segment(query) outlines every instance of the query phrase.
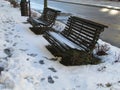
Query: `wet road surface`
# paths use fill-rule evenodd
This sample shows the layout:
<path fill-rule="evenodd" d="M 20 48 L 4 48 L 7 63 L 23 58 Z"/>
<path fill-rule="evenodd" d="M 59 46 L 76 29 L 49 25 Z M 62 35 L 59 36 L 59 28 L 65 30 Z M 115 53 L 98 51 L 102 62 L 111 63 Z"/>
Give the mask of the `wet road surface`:
<path fill-rule="evenodd" d="M 96 7 L 82 5 L 67 3 L 58 2 L 52 1 L 48 1 L 48 7 L 52 7 L 62 11 L 62 12 L 71 13 L 74 15 L 84 18 L 86 18 L 90 20 L 93 20 L 94 21 L 108 26 L 108 28 L 106 28 L 104 32 L 101 34 L 100 38 L 105 41 L 115 46 L 120 47 L 120 10 L 108 9 L 109 8 Z M 41 4 L 43 4 L 42 2 Z M 66 18 L 65 20 L 67 20 Z"/>

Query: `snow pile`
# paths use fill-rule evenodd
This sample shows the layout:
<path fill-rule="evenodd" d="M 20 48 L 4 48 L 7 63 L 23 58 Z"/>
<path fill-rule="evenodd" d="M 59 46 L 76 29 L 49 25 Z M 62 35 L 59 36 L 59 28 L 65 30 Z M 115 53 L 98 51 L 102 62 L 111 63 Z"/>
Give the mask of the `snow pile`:
<path fill-rule="evenodd" d="M 38 36 L 32 33 L 29 29 L 30 25 L 22 23 L 26 21 L 27 17 L 22 17 L 21 18 L 19 9 L 15 9 L 10 6 L 8 2 L 1 0 L 0 3 L 0 12 L 1 10 L 0 17 L 0 67 L 4 67 L 4 71 L 1 72 L 0 79 L 0 90 L 120 90 L 120 59 L 120 49 L 102 41 L 101 39 L 97 42 L 101 45 L 107 44 L 110 48 L 108 52 L 107 50 L 108 55 L 101 56 L 97 56 L 102 59 L 102 63 L 98 65 L 94 65 L 70 66 L 64 66 L 60 64 L 56 57 L 53 56 L 44 46 L 50 44 L 41 36 L 43 35 L 38 35 Z M 55 27 L 59 30 L 63 30 L 64 26 L 64 25 L 58 22 L 57 23 Z"/>

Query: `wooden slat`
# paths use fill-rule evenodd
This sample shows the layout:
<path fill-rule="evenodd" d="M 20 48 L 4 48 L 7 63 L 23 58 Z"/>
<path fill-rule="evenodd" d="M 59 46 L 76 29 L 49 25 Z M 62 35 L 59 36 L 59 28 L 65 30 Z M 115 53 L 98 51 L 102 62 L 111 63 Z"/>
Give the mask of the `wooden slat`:
<path fill-rule="evenodd" d="M 89 41 L 92 41 L 94 39 L 86 35 L 85 34 L 72 32 L 72 34 L 70 34 L 78 38 L 81 37 L 85 38 Z M 69 37 L 69 36 L 68 35 L 68 37 Z"/>
<path fill-rule="evenodd" d="M 66 30 L 70 28 L 65 28 L 65 32 L 67 32 L 63 35 L 67 36 L 65 37 L 71 40 L 78 45 L 84 44 L 82 45 L 84 46 L 83 49 L 84 47 L 88 48 L 88 45 L 91 46 L 91 41 L 92 43 L 93 38 L 95 38 L 95 34 L 98 35 L 96 33 L 97 29 L 95 27 L 97 26 L 92 26 L 92 24 L 88 24 L 84 22 L 80 21 L 77 20 L 79 19 L 75 20 L 72 20 L 75 22 L 71 24 L 70 19 L 67 23 L 67 27 L 68 26 L 72 28 L 70 31 L 70 35 L 69 36 L 65 35 L 67 34 L 69 30 Z M 62 34 L 64 33 L 63 31 Z"/>
<path fill-rule="evenodd" d="M 49 36 L 44 36 L 44 38 L 46 38 L 51 45 L 57 48 L 59 48 L 60 51 L 63 51 L 65 49 L 63 48 L 62 48 L 60 44 L 55 41 L 54 39 Z"/>
<path fill-rule="evenodd" d="M 74 28 L 85 28 L 90 31 L 93 32 L 97 31 L 95 30 L 98 29 L 98 27 L 96 28 L 92 28 L 83 24 L 78 24 L 78 26 L 75 22 L 73 25 Z"/>
<path fill-rule="evenodd" d="M 81 18 L 79 17 L 73 16 L 70 18 L 74 18 L 72 19 L 78 22 L 82 22 L 86 23 L 85 26 L 87 24 L 88 26 L 88 24 L 93 26 L 94 28 L 94 26 L 97 27 L 103 28 L 103 29 L 108 27 L 108 26 L 98 23 L 97 23 L 93 21 Z"/>
<path fill-rule="evenodd" d="M 84 34 L 87 33 L 85 34 L 92 38 L 92 36 L 93 38 L 95 33 L 96 32 L 92 33 L 89 31 L 87 31 L 83 29 L 80 30 L 73 28 L 71 33 L 74 32 L 79 34 L 84 33 Z"/>
<path fill-rule="evenodd" d="M 103 31 L 106 26 L 101 24 L 96 23 L 88 20 L 72 16 L 72 18 L 71 16 L 68 20 L 65 28 L 60 34 L 64 36 L 64 37 L 68 39 L 72 42 L 77 45 L 83 50 L 89 53 L 92 49 L 93 50 L 94 47 L 96 43 L 99 38 L 100 33 Z M 45 36 L 51 44 L 55 47 L 59 49 L 61 49 L 61 51 L 69 50 L 70 48 L 68 44 L 68 46 L 64 44 L 59 40 L 58 41 L 55 37 L 51 36 L 52 35 L 48 33 L 47 32 L 48 36 Z"/>
<path fill-rule="evenodd" d="M 86 41 L 84 38 L 80 37 L 77 39 L 71 35 L 71 37 L 69 37 L 70 40 L 78 45 L 81 45 L 82 44 L 86 47 L 88 47 L 90 43 L 91 42 Z M 76 40 L 75 41 L 75 39 L 76 39 Z"/>

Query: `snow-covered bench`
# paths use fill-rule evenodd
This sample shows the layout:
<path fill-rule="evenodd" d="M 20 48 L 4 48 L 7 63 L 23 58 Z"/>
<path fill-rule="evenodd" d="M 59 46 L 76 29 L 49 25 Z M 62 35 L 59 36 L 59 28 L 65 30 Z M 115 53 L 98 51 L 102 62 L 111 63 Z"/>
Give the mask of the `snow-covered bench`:
<path fill-rule="evenodd" d="M 54 50 L 58 51 L 53 54 L 58 55 L 59 55 L 63 57 L 63 58 L 67 56 L 69 59 L 69 57 L 73 58 L 75 55 L 74 56 L 74 51 L 80 53 L 78 54 L 84 54 L 83 57 L 87 55 L 87 56 L 90 55 L 92 56 L 92 52 L 95 47 L 96 44 L 98 39 L 99 39 L 99 36 L 102 31 L 104 31 L 104 28 L 108 26 L 106 26 L 89 20 L 74 16 L 71 16 L 68 20 L 65 28 L 62 32 L 58 33 L 56 32 L 48 31 L 44 34 L 44 38 L 50 43 L 50 47 L 51 46 L 55 49 L 51 49 Z M 74 59 L 72 62 L 70 59 L 71 65 L 74 62 L 75 63 Z M 82 50 L 82 53 L 81 52 Z"/>
<path fill-rule="evenodd" d="M 34 33 L 39 34 L 43 33 L 45 29 L 46 31 L 46 28 L 51 28 L 55 22 L 56 19 L 58 14 L 60 13 L 60 11 L 50 8 L 46 7 L 48 8 L 45 8 L 42 14 L 39 18 L 30 17 L 29 16 L 28 21 L 33 27 L 30 28 Z"/>

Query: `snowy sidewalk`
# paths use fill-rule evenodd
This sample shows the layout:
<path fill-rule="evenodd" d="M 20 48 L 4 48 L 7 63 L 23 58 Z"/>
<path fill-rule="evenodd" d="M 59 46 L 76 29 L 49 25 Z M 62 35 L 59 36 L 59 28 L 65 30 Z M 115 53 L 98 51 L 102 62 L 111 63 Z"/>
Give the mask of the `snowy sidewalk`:
<path fill-rule="evenodd" d="M 14 8 L 10 6 L 9 2 L 2 0 L 0 0 L 0 53 L 0 67 L 4 67 L 4 71 L 1 72 L 0 77 L 0 90 L 120 90 L 120 49 L 111 45 L 100 40 L 97 42 L 101 45 L 107 44 L 110 49 L 107 53 L 109 54 L 104 56 L 99 56 L 99 58 L 101 58 L 103 63 L 96 65 L 91 65 L 71 66 L 65 66 L 59 63 L 59 62 L 45 47 L 45 45 L 48 45 L 48 42 L 40 35 L 37 36 L 30 31 L 29 28 L 29 24 L 22 23 L 26 21 L 26 17 L 21 17 L 20 14 L 19 8 Z"/>

